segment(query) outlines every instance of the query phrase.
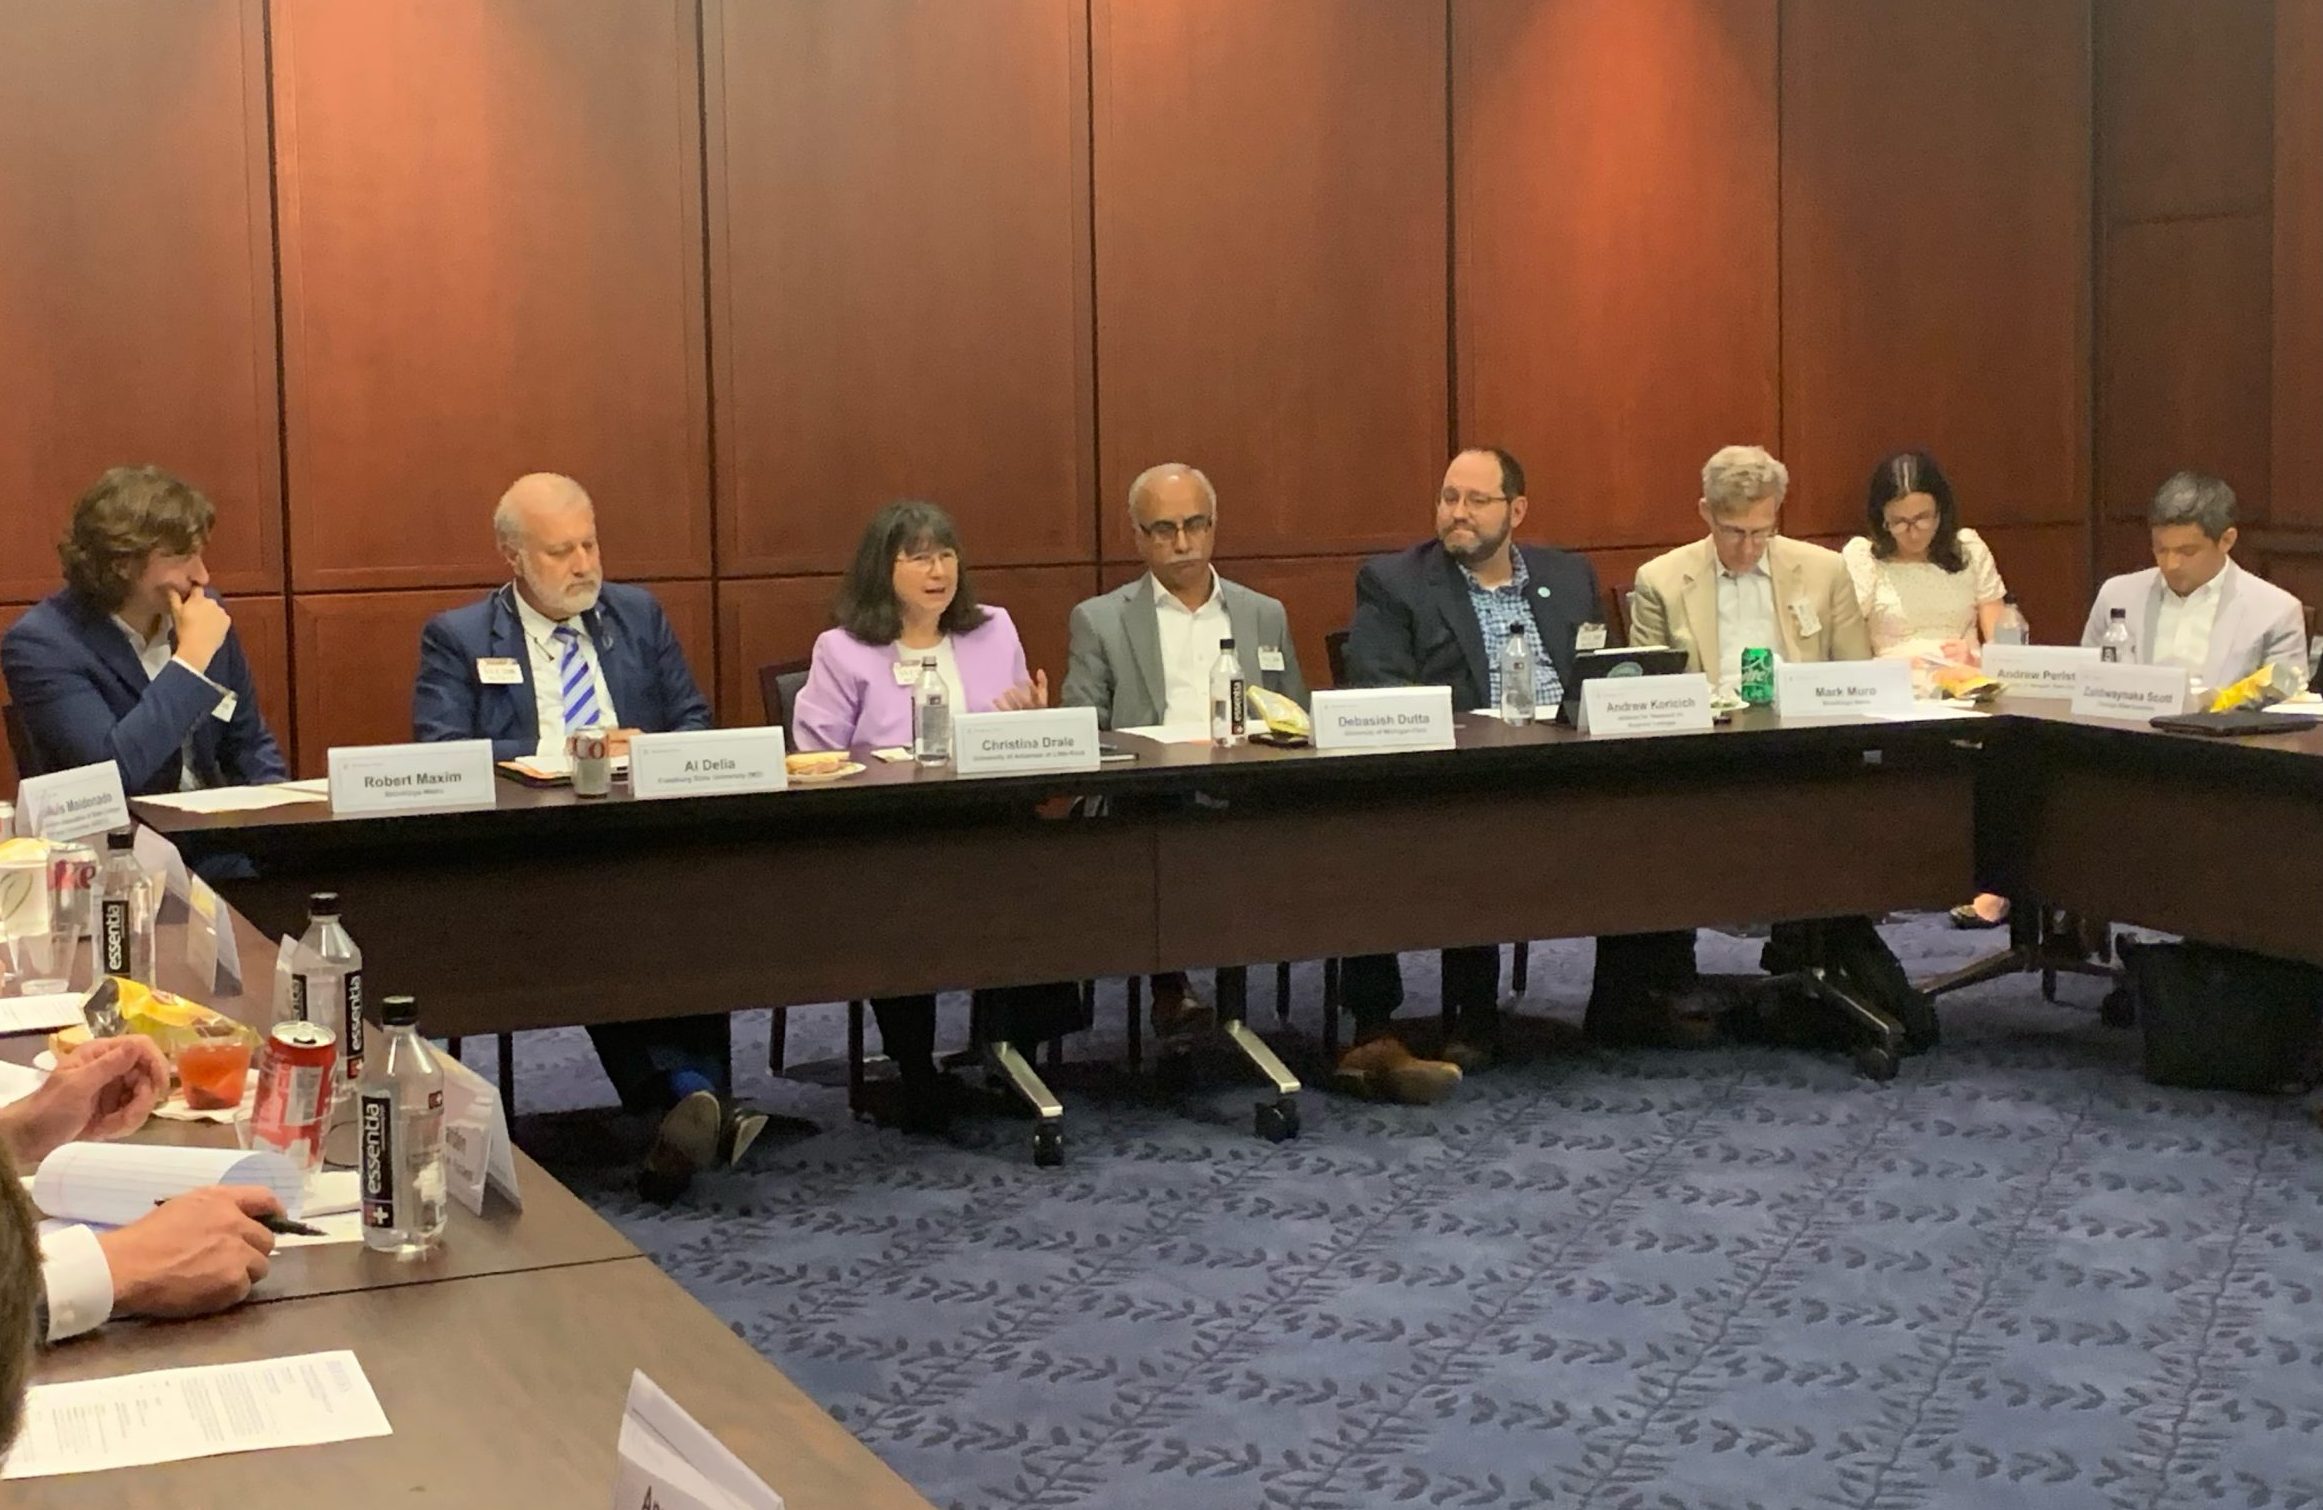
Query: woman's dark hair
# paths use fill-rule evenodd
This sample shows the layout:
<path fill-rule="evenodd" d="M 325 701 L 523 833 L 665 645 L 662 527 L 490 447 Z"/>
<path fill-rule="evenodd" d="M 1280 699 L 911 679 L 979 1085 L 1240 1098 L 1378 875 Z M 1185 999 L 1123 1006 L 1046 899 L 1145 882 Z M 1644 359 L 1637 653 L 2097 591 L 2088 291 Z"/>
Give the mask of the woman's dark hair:
<path fill-rule="evenodd" d="M 870 645 L 894 644 L 902 632 L 902 615 L 893 584 L 893 570 L 900 556 L 919 550 L 942 549 L 961 554 L 957 534 L 949 514 L 933 503 L 917 500 L 899 500 L 885 505 L 866 525 L 855 558 L 842 581 L 834 603 L 834 621 L 851 636 Z M 976 599 L 964 559 L 956 570 L 954 595 L 937 625 L 945 633 L 963 633 L 981 626 L 989 615 Z"/>
<path fill-rule="evenodd" d="M 1897 548 L 1885 521 L 1886 506 L 1914 493 L 1924 493 L 1934 500 L 1938 509 L 1936 530 L 1928 550 L 1928 559 L 1948 573 L 1959 573 L 1968 565 L 1958 542 L 1959 522 L 1953 488 L 1931 454 L 1914 450 L 1894 453 L 1876 465 L 1870 478 L 1867 500 L 1868 536 L 1876 559 L 1893 558 Z"/>

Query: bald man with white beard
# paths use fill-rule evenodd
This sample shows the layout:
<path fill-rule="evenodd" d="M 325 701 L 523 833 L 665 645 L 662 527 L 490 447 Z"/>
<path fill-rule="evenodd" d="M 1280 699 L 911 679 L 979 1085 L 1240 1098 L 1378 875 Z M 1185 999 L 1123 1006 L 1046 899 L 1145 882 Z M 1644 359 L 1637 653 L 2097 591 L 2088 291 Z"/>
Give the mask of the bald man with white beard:
<path fill-rule="evenodd" d="M 667 617 L 650 591 L 604 581 L 592 501 L 578 482 L 554 473 L 533 473 L 518 479 L 500 499 L 493 516 L 495 536 L 513 579 L 479 602 L 437 615 L 423 628 L 413 704 L 414 738 L 423 741 L 489 739 L 496 759 L 563 755 L 567 729 L 595 726 L 613 731 L 617 748 L 633 733 L 707 729 L 712 718 Z M 641 1192 L 653 1199 L 674 1199 L 700 1168 L 738 1161 L 767 1123 L 764 1114 L 731 1108 L 727 1083 L 728 1018 L 722 1012 L 645 1022 L 596 1025 L 588 1029 L 606 1071 L 627 1110 L 661 1114 L 660 1128 L 640 1179 Z M 559 936 L 555 918 L 544 919 L 543 958 L 599 947 L 595 938 Z"/>

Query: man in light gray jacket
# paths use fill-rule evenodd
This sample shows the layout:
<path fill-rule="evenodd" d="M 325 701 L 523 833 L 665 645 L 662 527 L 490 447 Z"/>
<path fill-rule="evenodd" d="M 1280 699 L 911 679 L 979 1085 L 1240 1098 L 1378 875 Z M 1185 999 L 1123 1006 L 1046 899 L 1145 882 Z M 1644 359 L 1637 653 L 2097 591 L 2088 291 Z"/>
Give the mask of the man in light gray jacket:
<path fill-rule="evenodd" d="M 2292 594 L 2237 567 L 2230 555 L 2238 537 L 2235 493 L 2224 480 L 2182 471 L 2163 484 L 2148 510 L 2154 567 L 2110 578 L 2099 590 L 2081 643 L 2098 647 L 2115 610 L 2120 610 L 2131 634 L 2131 658 L 2146 664 L 2172 664 L 2188 670 L 2198 689 L 2211 694 L 2270 663 L 2290 667 L 2304 679 L 2309 670 L 2305 613 Z"/>
<path fill-rule="evenodd" d="M 1223 641 L 1231 639 L 1247 685 L 1268 688 L 1306 705 L 1309 697 L 1281 601 L 1222 578 L 1211 564 L 1218 510 L 1216 490 L 1202 472 L 1185 464 L 1165 463 L 1142 472 L 1130 486 L 1128 506 L 1136 547 L 1150 570 L 1131 583 L 1078 604 L 1071 617 L 1068 662 L 1060 704 L 1095 707 L 1101 729 L 1165 728 L 1206 734 L 1209 726 L 1209 680 Z M 1211 1008 L 1194 997 L 1182 972 L 1153 977 L 1155 1029 L 1164 1038 L 1184 1037 L 1215 1020 Z"/>

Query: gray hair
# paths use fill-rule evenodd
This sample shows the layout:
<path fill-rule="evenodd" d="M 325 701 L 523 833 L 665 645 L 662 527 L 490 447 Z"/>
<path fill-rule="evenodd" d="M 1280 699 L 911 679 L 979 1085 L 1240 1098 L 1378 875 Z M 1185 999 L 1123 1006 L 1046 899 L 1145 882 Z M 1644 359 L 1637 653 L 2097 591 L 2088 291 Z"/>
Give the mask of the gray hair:
<path fill-rule="evenodd" d="M 2216 541 L 2237 523 L 2237 499 L 2232 487 L 2220 478 L 2183 470 L 2169 478 L 2155 494 L 2148 514 L 2149 527 L 2157 528 L 2188 524 L 2197 525 L 2209 539 Z"/>
<path fill-rule="evenodd" d="M 1759 446 L 1728 446 L 1713 454 L 1702 470 L 1702 500 L 1715 512 L 1730 513 L 1771 497 L 1780 503 L 1787 494 L 1790 478 L 1787 467 Z"/>
<path fill-rule="evenodd" d="M 492 519 L 497 546 L 505 553 L 519 548 L 524 542 L 524 509 L 527 502 L 578 503 L 593 508 L 592 500 L 578 482 L 563 474 L 536 472 L 524 475 L 513 482 L 497 502 Z"/>
<path fill-rule="evenodd" d="M 1152 487 L 1174 474 L 1184 474 L 1193 480 L 1202 494 L 1213 521 L 1216 517 L 1218 502 L 1216 490 L 1204 473 L 1190 465 L 1173 462 L 1167 462 L 1147 468 L 1135 478 L 1128 489 L 1127 504 L 1132 522 L 1137 523 L 1136 506 L 1141 497 Z"/>

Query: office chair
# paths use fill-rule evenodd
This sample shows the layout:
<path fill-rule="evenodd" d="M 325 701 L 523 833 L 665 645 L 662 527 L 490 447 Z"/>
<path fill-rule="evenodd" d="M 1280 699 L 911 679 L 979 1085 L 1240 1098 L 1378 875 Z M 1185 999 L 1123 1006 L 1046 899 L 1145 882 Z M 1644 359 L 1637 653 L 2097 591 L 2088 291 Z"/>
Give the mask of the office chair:
<path fill-rule="evenodd" d="M 1760 957 L 1768 975 L 1741 984 L 1743 1022 L 1753 1028 L 1744 1035 L 1773 1041 L 1817 1045 L 1825 1042 L 1825 1029 L 1838 1028 L 1858 1073 L 1882 1083 L 1895 1077 L 1902 1056 L 1934 1046 L 1938 1028 L 1932 1004 L 1923 994 L 1907 1015 L 1892 1012 L 1872 997 L 1834 955 L 1838 929 L 1872 929 L 1869 920 L 1842 918 L 1807 922 L 1802 928 L 1804 952 L 1795 959 L 1779 953 L 1772 939 Z M 1804 1005 L 1817 1015 L 1804 1021 L 1797 1012 Z M 1895 980 L 1907 985 L 1897 964 Z"/>
<path fill-rule="evenodd" d="M 1339 958 L 1333 957 L 1324 959 L 1324 1011 L 1323 1046 L 1326 1055 L 1337 1055 L 1340 1037 L 1341 987 Z M 1352 633 L 1347 628 L 1327 631 L 1324 640 L 1328 667 L 1334 688 L 1347 686 L 1346 647 Z M 1515 996 L 1524 996 L 1529 986 L 1529 942 L 1518 941 L 1511 944 L 1510 989 Z M 1442 1024 L 1448 1038 L 1455 1029 L 1457 1020 L 1455 1009 L 1440 989 Z"/>

